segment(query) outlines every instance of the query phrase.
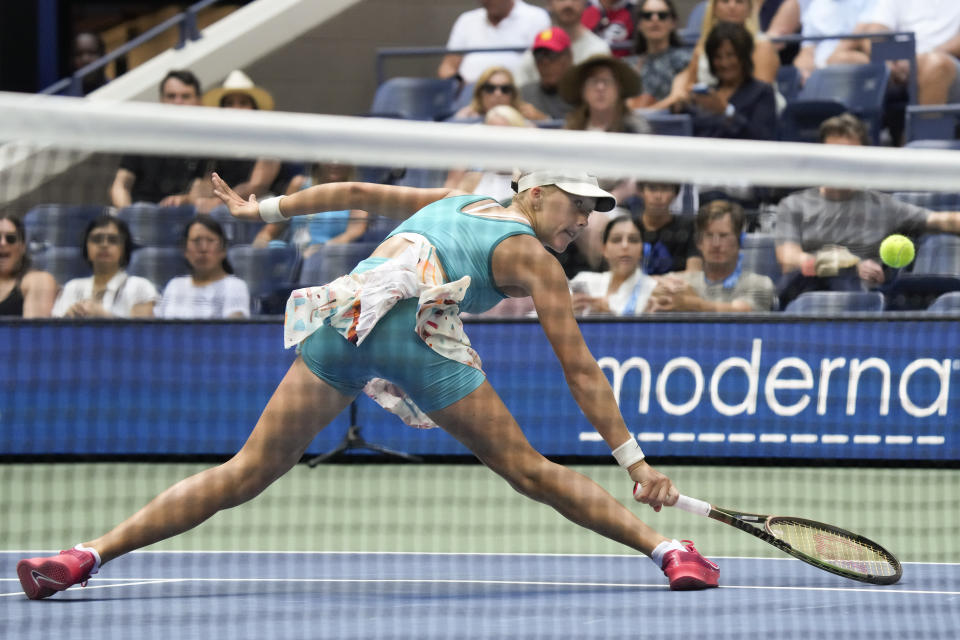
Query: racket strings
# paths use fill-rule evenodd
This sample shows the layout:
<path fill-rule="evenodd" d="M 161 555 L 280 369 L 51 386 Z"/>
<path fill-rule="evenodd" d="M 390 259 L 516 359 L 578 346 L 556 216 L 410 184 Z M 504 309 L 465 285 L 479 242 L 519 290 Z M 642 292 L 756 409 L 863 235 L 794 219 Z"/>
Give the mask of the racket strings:
<path fill-rule="evenodd" d="M 888 576 L 895 575 L 897 570 L 885 552 L 862 540 L 856 539 L 829 529 L 813 526 L 809 523 L 786 520 L 778 520 L 769 524 L 769 530 L 771 534 L 788 543 L 797 551 L 844 570 L 865 575 Z"/>

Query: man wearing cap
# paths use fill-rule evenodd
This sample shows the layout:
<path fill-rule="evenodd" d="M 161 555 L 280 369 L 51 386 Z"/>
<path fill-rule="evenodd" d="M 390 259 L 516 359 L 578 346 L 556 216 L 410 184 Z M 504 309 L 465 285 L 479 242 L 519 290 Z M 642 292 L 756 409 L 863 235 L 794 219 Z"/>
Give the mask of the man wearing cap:
<path fill-rule="evenodd" d="M 574 107 L 559 95 L 558 86 L 560 79 L 567 70 L 573 66 L 573 59 L 570 47 L 570 38 L 564 30 L 556 27 L 538 33 L 532 49 L 532 54 L 540 78 L 521 85 L 520 94 L 523 99 L 553 119 L 563 119 Z"/>
<path fill-rule="evenodd" d="M 447 44 L 447 49 L 473 49 L 507 47 L 525 47 L 534 38 L 535 34 L 550 27 L 550 17 L 544 9 L 526 3 L 521 0 L 480 0 L 482 7 L 462 13 L 453 25 Z M 489 53 L 448 54 L 442 59 L 438 72 L 440 79 L 458 76 L 466 83 L 475 82 L 482 72 L 492 66 L 502 66 L 514 71 L 520 61 L 520 53 L 506 51 Z"/>
<path fill-rule="evenodd" d="M 586 0 L 549 0 L 547 6 L 553 24 L 564 31 L 568 38 L 573 64 L 577 64 L 594 55 L 610 54 L 610 47 L 603 39 L 592 32 L 581 24 L 581 18 L 586 6 Z M 525 51 L 518 67 L 514 70 L 515 80 L 519 86 L 535 81 L 539 75 L 533 49 Z"/>

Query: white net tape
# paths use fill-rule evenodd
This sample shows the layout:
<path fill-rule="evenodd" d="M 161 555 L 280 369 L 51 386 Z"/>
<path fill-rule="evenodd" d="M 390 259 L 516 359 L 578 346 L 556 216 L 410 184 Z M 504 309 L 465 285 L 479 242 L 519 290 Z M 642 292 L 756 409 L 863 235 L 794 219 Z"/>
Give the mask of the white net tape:
<path fill-rule="evenodd" d="M 505 170 L 517 167 L 585 170 L 603 177 L 627 177 L 678 182 L 702 182 L 789 187 L 814 185 L 902 190 L 953 191 L 960 187 L 960 154 L 952 151 L 806 144 L 495 127 L 275 112 L 251 112 L 142 103 L 111 103 L 80 99 L 0 93 L 0 141 L 11 144 L 0 156 L 0 163 L 9 164 L 10 146 L 31 145 L 91 151 L 234 156 L 268 156 L 305 161 L 340 160 L 358 164 L 448 168 L 452 166 Z"/>

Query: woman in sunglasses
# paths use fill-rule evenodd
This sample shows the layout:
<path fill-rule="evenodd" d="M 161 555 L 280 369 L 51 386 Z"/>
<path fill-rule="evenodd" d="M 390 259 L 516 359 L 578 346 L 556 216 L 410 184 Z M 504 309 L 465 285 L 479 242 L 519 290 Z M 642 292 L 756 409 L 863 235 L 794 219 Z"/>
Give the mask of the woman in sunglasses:
<path fill-rule="evenodd" d="M 692 53 L 689 49 L 683 47 L 677 32 L 677 13 L 672 0 L 643 0 L 638 5 L 634 53 L 623 60 L 637 69 L 641 78 L 643 93 L 629 101 L 631 108 L 642 108 L 653 107 L 657 102 L 666 98 L 670 94 L 674 77 L 686 68 L 690 62 Z"/>
<path fill-rule="evenodd" d="M 548 116 L 529 103 L 521 99 L 512 73 L 504 67 L 490 67 L 482 73 L 473 87 L 472 101 L 454 114 L 454 119 L 484 118 L 489 110 L 498 105 L 508 105 L 512 107 L 529 120 L 547 120 Z"/>
<path fill-rule="evenodd" d="M 49 317 L 56 295 L 58 286 L 53 276 L 45 271 L 32 270 L 29 256 L 26 252 L 24 227 L 20 219 L 6 213 L 0 213 L 0 316 L 17 316 L 26 318 Z"/>
<path fill-rule="evenodd" d="M 102 215 L 89 223 L 83 236 L 83 257 L 93 270 L 93 276 L 71 279 L 65 286 L 54 306 L 52 316 L 57 317 L 86 318 L 147 318 L 153 316 L 153 307 L 159 296 L 156 287 L 146 278 L 128 275 L 123 268 L 128 264 L 133 247 L 129 230 L 125 222 L 108 215 Z"/>

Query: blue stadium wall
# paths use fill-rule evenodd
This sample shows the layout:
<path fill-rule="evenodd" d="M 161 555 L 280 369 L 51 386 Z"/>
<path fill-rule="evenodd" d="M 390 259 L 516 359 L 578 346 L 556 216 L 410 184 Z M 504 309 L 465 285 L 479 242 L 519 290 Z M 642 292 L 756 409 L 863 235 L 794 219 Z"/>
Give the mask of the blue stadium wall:
<path fill-rule="evenodd" d="M 584 322 L 581 326 L 590 349 L 611 382 L 626 422 L 651 456 L 960 461 L 960 330 L 955 320 L 775 320 Z M 0 322 L 0 456 L 79 455 L 228 455 L 239 448 L 295 354 L 282 348 L 280 324 L 272 320 L 234 322 Z M 535 447 L 547 455 L 605 455 L 610 451 L 583 417 L 566 388 L 561 371 L 539 325 L 531 322 L 470 322 L 467 330 L 491 380 Z M 441 430 L 412 430 L 365 398 L 359 401 L 358 421 L 366 439 L 400 450 L 425 455 L 466 454 L 465 449 Z M 345 434 L 349 419 L 345 413 L 315 439 L 308 452 L 317 453 L 334 448 Z"/>

